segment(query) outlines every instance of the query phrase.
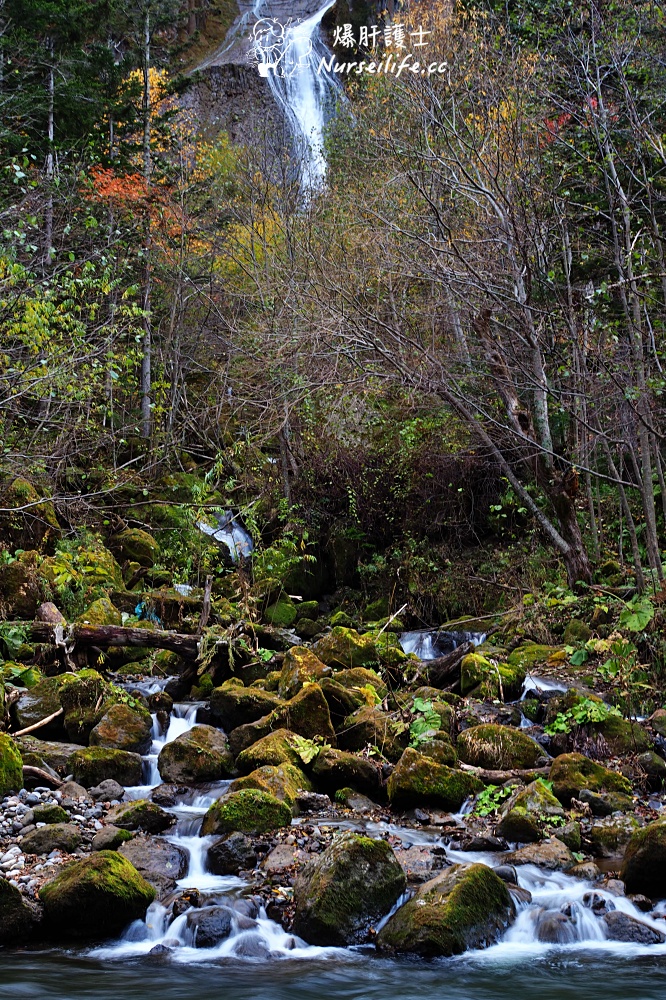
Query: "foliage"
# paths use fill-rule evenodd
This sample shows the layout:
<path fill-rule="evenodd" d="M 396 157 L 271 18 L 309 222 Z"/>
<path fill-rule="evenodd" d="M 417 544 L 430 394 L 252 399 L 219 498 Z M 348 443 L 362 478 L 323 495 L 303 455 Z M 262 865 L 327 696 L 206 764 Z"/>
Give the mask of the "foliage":
<path fill-rule="evenodd" d="M 317 736 L 313 739 L 308 739 L 299 735 L 294 735 L 292 739 L 293 747 L 303 763 L 308 764 L 317 758 L 322 753 L 324 753 L 331 748 L 330 744 L 326 743 L 323 737 Z"/>
<path fill-rule="evenodd" d="M 13 661 L 18 653 L 21 646 L 28 641 L 30 630 L 29 624 L 16 623 L 6 621 L 0 623 L 0 649 L 5 660 Z"/>
<path fill-rule="evenodd" d="M 507 799 L 515 791 L 515 786 L 507 785 L 498 786 L 492 785 L 488 785 L 485 789 L 478 794 L 475 801 L 474 814 L 483 817 L 496 814 L 499 810 L 501 803 Z"/>
<path fill-rule="evenodd" d="M 413 706 L 412 710 L 415 716 L 409 727 L 410 737 L 410 746 L 417 747 L 421 743 L 431 738 L 441 727 L 441 722 L 440 717 L 433 709 L 433 705 L 431 701 L 426 701 L 420 698 L 415 698 L 413 702 Z"/>
<path fill-rule="evenodd" d="M 616 707 L 607 705 L 604 701 L 583 698 L 574 706 L 563 713 L 558 713 L 554 720 L 544 728 L 547 734 L 553 736 L 559 733 L 570 733 L 574 727 L 603 722 L 612 717 L 621 717 L 621 713 Z"/>

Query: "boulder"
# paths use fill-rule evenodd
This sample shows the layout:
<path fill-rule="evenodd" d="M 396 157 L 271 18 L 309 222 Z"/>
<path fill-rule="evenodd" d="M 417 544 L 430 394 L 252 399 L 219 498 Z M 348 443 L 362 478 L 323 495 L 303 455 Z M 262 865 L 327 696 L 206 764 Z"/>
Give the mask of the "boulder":
<path fill-rule="evenodd" d="M 544 755 L 543 749 L 536 742 L 519 730 L 496 724 L 484 724 L 467 729 L 459 735 L 456 746 L 459 759 L 467 764 L 490 769 L 528 769 L 535 766 L 538 759 Z"/>
<path fill-rule="evenodd" d="M 312 791 L 312 784 L 300 768 L 292 764 L 284 764 L 279 766 L 266 765 L 253 771 L 248 775 L 234 780 L 229 787 L 229 792 L 235 792 L 244 789 L 256 789 L 266 792 L 293 809 L 299 790 Z"/>
<path fill-rule="evenodd" d="M 553 792 L 563 805 L 568 806 L 573 798 L 578 796 L 581 789 L 585 788 L 595 792 L 604 791 L 631 795 L 631 785 L 625 777 L 601 765 L 578 753 L 570 753 L 557 756 L 550 767 L 549 779 L 553 784 Z"/>
<path fill-rule="evenodd" d="M 341 749 L 353 752 L 363 750 L 368 746 L 376 747 L 390 762 L 395 763 L 399 760 L 405 748 L 409 736 L 405 733 L 398 736 L 392 724 L 393 720 L 378 708 L 364 706 L 345 719 L 338 733 L 338 744 Z"/>
<path fill-rule="evenodd" d="M 290 807 L 266 792 L 256 789 L 244 789 L 223 795 L 211 805 L 204 817 L 201 829 L 201 835 L 233 833 L 237 831 L 249 833 L 262 833 L 290 825 L 292 816 Z"/>
<path fill-rule="evenodd" d="M 80 749 L 70 757 L 70 765 L 76 781 L 88 788 L 99 785 L 103 780 L 112 779 L 125 786 L 135 786 L 141 784 L 142 776 L 142 760 L 138 754 L 120 750 L 116 750 L 99 747 L 90 747 Z"/>
<path fill-rule="evenodd" d="M 451 767 L 455 767 L 458 760 L 456 750 L 448 738 L 446 733 L 440 730 L 436 733 L 430 739 L 420 742 L 418 746 L 418 752 L 439 764 L 444 764 Z"/>
<path fill-rule="evenodd" d="M 253 687 L 247 688 L 226 683 L 212 691 L 210 696 L 211 712 L 214 718 L 220 722 L 226 732 L 230 732 L 240 726 L 257 721 L 265 716 L 282 703 L 278 695 Z"/>
<path fill-rule="evenodd" d="M 293 602 L 287 596 L 283 594 L 280 599 L 267 607 L 263 614 L 264 620 L 277 628 L 288 629 L 293 625 L 296 620 L 297 609 Z"/>
<path fill-rule="evenodd" d="M 37 738 L 31 734 L 16 738 L 15 742 L 21 754 L 24 763 L 28 764 L 33 763 L 37 766 L 44 764 L 63 776 L 72 773 L 70 762 L 73 755 L 81 749 L 80 744 L 55 742 Z"/>
<path fill-rule="evenodd" d="M 192 942 L 195 948 L 212 948 L 221 941 L 229 937 L 232 930 L 234 913 L 231 908 L 221 905 L 202 907 L 190 910 L 187 915 L 186 925 L 192 936 Z"/>
<path fill-rule="evenodd" d="M 16 477 L 3 489 L 0 500 L 0 507 L 4 508 L 4 513 L 0 514 L 0 537 L 11 551 L 18 549 L 38 549 L 42 551 L 59 535 L 60 531 L 53 504 L 47 491 L 37 487 L 23 477 Z"/>
<path fill-rule="evenodd" d="M 281 764 L 294 764 L 298 766 L 302 763 L 299 755 L 295 747 L 296 734 L 286 729 L 278 729 L 262 738 L 239 754 L 236 761 L 236 767 L 241 774 L 248 774 L 258 768 L 266 765 L 277 766 Z"/>
<path fill-rule="evenodd" d="M 636 762 L 640 767 L 646 777 L 647 788 L 651 791 L 660 791 L 664 788 L 666 781 L 666 761 L 653 751 L 646 751 L 638 756 Z"/>
<path fill-rule="evenodd" d="M 60 935 L 73 935 L 91 938 L 102 938 L 118 933 L 133 920 L 143 917 L 147 908 L 155 897 L 155 890 L 125 858 L 112 851 L 102 851 L 67 866 L 56 878 L 40 888 L 39 897 L 44 906 L 45 918 L 49 927 Z"/>
<path fill-rule="evenodd" d="M 106 779 L 96 786 L 92 787 L 89 791 L 90 796 L 95 802 L 116 800 L 121 801 L 124 797 L 125 791 L 122 785 L 111 779 Z"/>
<path fill-rule="evenodd" d="M 320 682 L 326 676 L 331 674 L 331 667 L 324 664 L 311 650 L 304 646 L 294 646 L 285 653 L 278 689 L 279 696 L 284 699 L 290 699 L 300 691 L 304 683 L 313 681 Z"/>
<path fill-rule="evenodd" d="M 455 865 L 419 887 L 414 897 L 402 906 L 389 920 L 378 936 L 377 943 L 381 950 L 413 953 L 425 957 L 448 956 L 462 953 L 471 948 L 485 947 L 495 942 L 515 918 L 515 907 L 506 885 L 493 870 L 482 864 Z"/>
<path fill-rule="evenodd" d="M 44 679 L 31 689 L 21 692 L 18 700 L 12 707 L 12 716 L 17 729 L 21 730 L 32 726 L 59 711 L 61 704 L 59 694 L 63 681 L 61 676 Z M 67 738 L 62 715 L 39 729 L 39 741 L 63 739 Z"/>
<path fill-rule="evenodd" d="M 124 750 L 141 754 L 148 752 L 152 742 L 152 720 L 150 714 L 147 710 L 140 711 L 138 707 L 132 708 L 125 704 L 119 703 L 109 707 L 106 713 L 92 730 L 90 736 L 90 745 L 113 749 Z"/>
<path fill-rule="evenodd" d="M 642 945 L 663 944 L 666 940 L 666 934 L 628 914 L 618 910 L 614 910 L 605 914 L 603 919 L 606 925 L 606 935 L 608 940 L 633 943 Z"/>
<path fill-rule="evenodd" d="M 243 832 L 234 832 L 218 838 L 209 846 L 207 854 L 207 870 L 215 875 L 238 875 L 239 871 L 253 869 L 258 861 L 257 851 L 252 838 Z"/>
<path fill-rule="evenodd" d="M 42 803 L 34 806 L 32 811 L 34 824 L 43 823 L 47 824 L 66 823 L 69 819 L 69 815 L 66 810 L 56 803 Z"/>
<path fill-rule="evenodd" d="M 509 666 L 519 667 L 527 672 L 538 672 L 538 668 L 545 666 L 550 667 L 566 663 L 567 655 L 563 647 L 527 643 L 516 648 L 506 659 Z"/>
<path fill-rule="evenodd" d="M 92 851 L 111 850 L 116 850 L 125 842 L 132 839 L 134 834 L 128 830 L 117 827 L 111 824 L 105 826 L 94 835 L 92 843 Z"/>
<path fill-rule="evenodd" d="M 333 676 L 336 683 L 350 690 L 361 689 L 369 687 L 373 688 L 379 698 L 384 699 L 388 693 L 388 689 L 386 684 L 377 671 L 368 668 L 358 667 L 346 669 L 337 670 Z"/>
<path fill-rule="evenodd" d="M 190 730 L 164 746 L 160 752 L 158 760 L 158 766 L 161 777 L 166 782 L 189 784 L 205 782 L 212 782 L 231 777 L 235 772 L 234 760 L 229 749 L 226 736 L 214 727 L 206 725 L 196 725 Z"/>
<path fill-rule="evenodd" d="M 52 851 L 58 849 L 72 854 L 82 842 L 80 830 L 76 824 L 59 822 L 35 829 L 25 835 L 21 842 L 21 848 L 24 853 L 41 855 L 48 854 Z"/>
<path fill-rule="evenodd" d="M 113 807 L 107 813 L 107 822 L 128 830 L 142 830 L 148 833 L 155 834 L 162 833 L 174 824 L 176 820 L 175 816 L 166 812 L 159 805 L 144 799 L 138 799 L 123 803 Z"/>
<path fill-rule="evenodd" d="M 81 624 L 88 624 L 94 626 L 103 626 L 107 625 L 116 626 L 122 626 L 122 617 L 121 613 L 115 606 L 108 597 L 101 597 L 96 600 L 77 618 L 77 622 Z"/>
<path fill-rule="evenodd" d="M 378 659 L 374 641 L 371 635 L 361 635 L 353 629 L 339 625 L 333 628 L 313 645 L 312 650 L 315 656 L 325 664 L 334 667 L 343 668 L 368 666 L 375 663 Z"/>
<path fill-rule="evenodd" d="M 318 786 L 325 792 L 334 793 L 339 789 L 349 787 L 375 798 L 380 793 L 381 774 L 377 765 L 370 760 L 344 751 L 329 749 L 319 753 L 315 759 L 312 768 L 312 774 Z"/>
<path fill-rule="evenodd" d="M 0 733 L 0 799 L 11 792 L 17 792 L 23 788 L 23 761 L 18 747 L 12 738 L 5 733 Z"/>
<path fill-rule="evenodd" d="M 465 656 L 461 662 L 461 694 L 466 695 L 471 694 L 481 700 L 489 700 L 514 701 L 520 697 L 526 674 L 525 668 L 517 664 L 502 663 L 489 659 L 477 652 Z"/>
<path fill-rule="evenodd" d="M 154 537 L 144 530 L 136 528 L 128 528 L 116 534 L 110 538 L 108 544 L 109 548 L 120 561 L 128 561 L 135 562 L 142 566 L 152 568 L 159 554 L 159 546 Z"/>
<path fill-rule="evenodd" d="M 666 709 L 661 708 L 656 710 L 648 720 L 654 732 L 663 737 L 666 737 Z"/>
<path fill-rule="evenodd" d="M 575 864 L 574 856 L 564 843 L 555 837 L 551 836 L 538 844 L 529 844 L 505 856 L 504 861 L 508 864 L 518 865 L 533 864 L 550 871 L 566 871 Z"/>
<path fill-rule="evenodd" d="M 279 705 L 269 714 L 253 723 L 237 727 L 229 736 L 230 747 L 235 756 L 274 730 L 286 728 L 309 740 L 320 736 L 328 743 L 334 746 L 336 739 L 330 717 L 329 709 L 320 686 L 316 684 L 309 684 L 290 700 Z"/>
<path fill-rule="evenodd" d="M 647 825 L 633 834 L 625 850 L 620 876 L 626 886 L 627 891 L 633 893 L 643 893 L 651 898 L 666 896 L 666 819 L 660 819 Z"/>
<path fill-rule="evenodd" d="M 388 797 L 393 807 L 401 809 L 430 805 L 438 806 L 449 811 L 458 811 L 465 800 L 483 789 L 484 785 L 480 780 L 471 774 L 439 764 L 412 748 L 407 748 L 388 779 Z"/>
<path fill-rule="evenodd" d="M 311 944 L 340 946 L 358 943 L 364 940 L 371 925 L 387 914 L 406 888 L 406 877 L 391 848 L 386 841 L 376 840 L 351 832 L 346 832 L 336 837 L 323 853 L 306 864 L 299 874 L 294 885 L 295 911 L 293 925 L 293 931 Z"/>
<path fill-rule="evenodd" d="M 36 564 L 24 560 L 26 555 L 36 556 L 36 553 L 25 553 L 16 560 L 8 564 L 0 565 L 0 613 L 4 619 L 20 619 L 31 620 L 44 598 L 43 582 L 38 574 Z"/>
<path fill-rule="evenodd" d="M 591 826 L 587 835 L 591 848 L 591 853 L 598 857 L 614 858 L 621 854 L 641 825 L 637 817 L 616 813 L 605 818 L 596 820 Z"/>
<path fill-rule="evenodd" d="M 159 898 L 162 898 L 175 887 L 175 882 L 187 873 L 189 862 L 188 853 L 180 847 L 165 840 L 143 836 L 138 836 L 121 844 L 118 850 L 155 889 Z"/>
<path fill-rule="evenodd" d="M 24 944 L 30 937 L 39 918 L 37 910 L 28 904 L 19 890 L 5 879 L 0 876 L 0 944 Z"/>
<path fill-rule="evenodd" d="M 564 825 L 564 811 L 560 803 L 540 778 L 523 788 L 516 790 L 503 807 L 501 817 L 496 829 L 496 835 L 510 841 L 523 843 L 541 840 L 544 833 L 549 827 L 552 821 Z"/>

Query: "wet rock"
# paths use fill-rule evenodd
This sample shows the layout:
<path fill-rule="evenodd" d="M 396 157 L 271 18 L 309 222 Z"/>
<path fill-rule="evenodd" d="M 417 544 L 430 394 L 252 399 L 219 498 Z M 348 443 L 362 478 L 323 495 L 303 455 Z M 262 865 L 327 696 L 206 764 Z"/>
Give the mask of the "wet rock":
<path fill-rule="evenodd" d="M 299 791 L 312 791 L 312 784 L 300 768 L 292 764 L 286 764 L 275 767 L 267 765 L 257 769 L 246 776 L 234 780 L 229 788 L 229 792 L 235 792 L 243 789 L 254 788 L 268 793 L 291 807 L 295 804 Z"/>
<path fill-rule="evenodd" d="M 39 919 L 39 914 L 36 908 L 29 905 L 17 888 L 0 876 L 0 944 L 25 943 L 32 934 Z"/>
<path fill-rule="evenodd" d="M 289 806 L 263 791 L 252 789 L 245 789 L 225 795 L 212 804 L 204 817 L 201 830 L 203 836 L 216 833 L 223 834 L 235 832 L 260 833 L 290 825 L 292 816 Z"/>
<path fill-rule="evenodd" d="M 378 805 L 366 796 L 350 788 L 342 788 L 336 794 L 336 800 L 355 812 L 362 814 L 375 812 L 379 809 Z"/>
<path fill-rule="evenodd" d="M 102 718 L 92 730 L 90 736 L 90 745 L 134 752 L 141 754 L 145 753 L 149 750 L 152 740 L 151 734 L 152 720 L 148 711 L 139 711 L 138 706 L 133 709 L 123 703 L 111 706 Z"/>
<path fill-rule="evenodd" d="M 97 786 L 103 781 L 111 779 L 125 786 L 133 786 L 141 784 L 142 772 L 142 764 L 141 757 L 137 754 L 121 750 L 108 749 L 99 747 L 80 748 L 70 759 L 70 764 L 75 780 L 88 788 Z"/>
<path fill-rule="evenodd" d="M 403 905 L 389 920 L 378 936 L 377 945 L 383 950 L 414 953 L 425 957 L 448 956 L 494 943 L 515 918 L 515 906 L 505 883 L 486 865 L 475 864 L 468 866 L 456 864 L 420 887 L 413 898 Z"/>
<path fill-rule="evenodd" d="M 253 869 L 257 862 L 258 856 L 253 839 L 245 833 L 235 832 L 219 838 L 210 845 L 207 854 L 207 868 L 213 875 L 237 875 L 239 871 Z"/>
<path fill-rule="evenodd" d="M 179 785 L 167 783 L 163 783 L 151 791 L 150 795 L 151 801 L 164 808 L 170 808 L 175 806 L 179 797 L 187 794 L 189 790 L 188 785 Z"/>
<path fill-rule="evenodd" d="M 465 800 L 483 788 L 483 783 L 473 775 L 438 764 L 409 747 L 404 752 L 388 780 L 388 790 L 389 801 L 396 808 L 406 808 L 431 804 L 448 810 L 457 811 Z"/>
<path fill-rule="evenodd" d="M 226 736 L 214 727 L 205 725 L 196 725 L 190 730 L 164 746 L 159 754 L 158 765 L 161 777 L 167 782 L 187 784 L 205 782 L 212 782 L 231 777 L 235 772 L 234 761 L 228 746 Z"/>
<path fill-rule="evenodd" d="M 588 833 L 588 839 L 591 847 L 591 851 L 595 856 L 608 858 L 617 857 L 622 852 L 633 836 L 640 827 L 640 823 L 634 816 L 615 814 L 602 820 L 596 820 L 592 825 Z"/>
<path fill-rule="evenodd" d="M 573 853 L 580 852 L 582 845 L 582 841 L 581 826 L 579 822 L 575 821 L 570 821 L 557 830 L 557 836 Z"/>
<path fill-rule="evenodd" d="M 146 832 L 155 834 L 163 832 L 175 823 L 175 816 L 166 812 L 156 804 L 144 799 L 139 799 L 120 804 L 111 808 L 107 815 L 107 822 L 128 830 L 142 830 Z"/>
<path fill-rule="evenodd" d="M 175 882 L 187 873 L 188 865 L 188 854 L 180 847 L 164 840 L 140 836 L 122 844 L 117 851 L 127 859 L 156 890 L 158 898 L 162 898 L 175 887 Z"/>
<path fill-rule="evenodd" d="M 105 826 L 95 834 L 92 843 L 92 851 L 111 850 L 115 850 L 125 842 L 133 838 L 134 834 L 128 830 L 110 824 Z"/>
<path fill-rule="evenodd" d="M 241 774 L 249 774 L 257 768 L 267 765 L 276 766 L 283 764 L 294 764 L 299 767 L 302 762 L 296 748 L 296 734 L 287 729 L 282 728 L 268 734 L 240 753 L 236 761 L 236 767 Z"/>
<path fill-rule="evenodd" d="M 507 850 L 507 844 L 504 839 L 488 834 L 479 834 L 472 837 L 463 843 L 462 850 L 466 852 L 500 852 Z"/>
<path fill-rule="evenodd" d="M 503 807 L 501 818 L 496 828 L 497 835 L 509 841 L 526 843 L 541 840 L 550 823 L 564 818 L 564 811 L 560 803 L 541 780 L 536 780 L 524 788 L 517 789 Z"/>
<path fill-rule="evenodd" d="M 620 875 L 626 885 L 627 891 L 643 893 L 654 898 L 666 895 L 666 819 L 663 818 L 649 824 L 633 834 L 626 848 Z"/>
<path fill-rule="evenodd" d="M 582 901 L 584 906 L 590 909 L 597 916 L 616 910 L 615 904 L 610 900 L 596 892 L 588 892 L 583 897 Z"/>
<path fill-rule="evenodd" d="M 298 791 L 295 804 L 299 814 L 323 811 L 330 809 L 332 805 L 331 801 L 328 795 L 315 792 Z"/>
<path fill-rule="evenodd" d="M 353 629 L 338 625 L 333 628 L 313 645 L 312 650 L 315 656 L 326 665 L 341 668 L 362 667 L 374 664 L 377 660 L 377 653 L 372 636 L 368 635 L 361 635 Z"/>
<path fill-rule="evenodd" d="M 336 740 L 330 717 L 329 709 L 320 686 L 313 683 L 304 688 L 293 698 L 275 708 L 271 713 L 252 723 L 238 727 L 229 735 L 229 742 L 233 755 L 237 756 L 249 746 L 276 729 L 288 728 L 293 732 L 307 739 L 322 737 L 324 741 L 333 746 Z"/>
<path fill-rule="evenodd" d="M 259 688 L 252 687 L 248 688 L 225 684 L 211 691 L 211 712 L 228 733 L 240 726 L 257 721 L 265 716 L 281 703 L 281 699 L 277 696 Z"/>
<path fill-rule="evenodd" d="M 458 756 L 464 763 L 490 769 L 527 769 L 535 766 L 538 759 L 543 756 L 543 750 L 535 741 L 518 730 L 493 724 L 487 724 L 467 729 L 459 735 L 456 746 Z"/>
<path fill-rule="evenodd" d="M 324 664 L 311 650 L 304 646 L 294 646 L 285 653 L 278 689 L 279 698 L 290 699 L 300 691 L 304 683 L 315 680 L 319 682 L 326 676 L 331 674 L 332 668 Z"/>
<path fill-rule="evenodd" d="M 581 789 L 587 789 L 593 792 L 605 791 L 631 796 L 631 785 L 624 776 L 601 765 L 578 753 L 570 753 L 557 756 L 551 766 L 549 778 L 553 783 L 553 792 L 563 805 L 568 806 L 573 798 L 578 797 Z"/>
<path fill-rule="evenodd" d="M 605 914 L 604 919 L 606 926 L 606 933 L 609 940 L 634 943 L 643 945 L 660 944 L 666 942 L 666 934 L 621 911 L 616 910 Z"/>
<path fill-rule="evenodd" d="M 312 774 L 318 786 L 323 790 L 334 794 L 338 789 L 350 787 L 361 793 L 371 797 L 379 795 L 381 780 L 380 770 L 372 761 L 341 750 L 328 749 L 319 753 L 312 766 Z"/>
<path fill-rule="evenodd" d="M 439 846 L 427 845 L 414 845 L 407 847 L 399 847 L 394 850 L 395 856 L 405 873 L 410 883 L 423 882 L 431 878 L 447 864 L 445 850 Z"/>
<path fill-rule="evenodd" d="M 230 908 L 223 906 L 207 906 L 188 912 L 186 926 L 191 933 L 194 947 L 201 948 L 210 948 L 229 937 L 233 926 L 233 912 Z"/>
<path fill-rule="evenodd" d="M 504 864 L 493 868 L 494 873 L 505 882 L 518 885 L 518 877 L 516 869 L 513 865 L 508 865 Z"/>
<path fill-rule="evenodd" d="M 89 791 L 90 797 L 95 801 L 111 801 L 116 800 L 120 801 L 124 798 L 125 792 L 123 786 L 113 779 L 106 779 L 96 786 L 92 787 Z"/>
<path fill-rule="evenodd" d="M 535 917 L 535 933 L 538 940 L 545 943 L 556 943 L 560 944 L 571 943 L 576 939 L 575 927 L 569 917 L 561 912 L 542 910 Z"/>
<path fill-rule="evenodd" d="M 651 899 L 642 894 L 630 894 L 628 897 L 634 905 L 638 909 L 642 912 L 648 913 L 652 911 L 654 907 Z"/>
<path fill-rule="evenodd" d="M 71 853 L 83 842 L 79 828 L 73 823 L 57 823 L 36 829 L 24 836 L 20 846 L 25 854 L 48 854 L 53 850 L 59 849 Z"/>
<path fill-rule="evenodd" d="M 513 865 L 534 864 L 547 870 L 554 871 L 558 870 L 565 871 L 574 865 L 575 859 L 567 847 L 555 837 L 550 837 L 538 844 L 530 844 L 515 851 L 506 856 L 506 862 Z"/>
<path fill-rule="evenodd" d="M 646 751 L 638 756 L 636 762 L 646 776 L 646 782 L 648 790 L 653 791 L 661 791 L 665 784 L 666 780 L 666 762 L 657 754 L 652 751 Z"/>
<path fill-rule="evenodd" d="M 12 707 L 12 713 L 16 727 L 21 730 L 29 727 L 58 712 L 61 707 L 59 692 L 63 682 L 61 677 L 51 677 L 41 681 L 34 687 L 26 691 L 22 691 L 18 700 Z M 33 741 L 38 745 L 47 740 L 67 740 L 62 715 L 39 729 L 40 738 L 29 737 L 21 737 L 22 746 L 31 749 L 29 745 Z M 55 766 L 49 759 L 50 766 Z"/>
<path fill-rule="evenodd" d="M 70 865 L 55 878 L 40 889 L 39 897 L 44 905 L 46 923 L 57 936 L 75 935 L 88 938 L 102 938 L 119 932 L 132 921 L 144 916 L 146 909 L 155 898 L 155 891 L 127 860 L 115 852 L 101 851 Z"/>
<path fill-rule="evenodd" d="M 648 720 L 654 732 L 663 737 L 666 737 L 666 709 L 661 708 L 656 710 Z"/>
<path fill-rule="evenodd" d="M 582 862 L 567 870 L 567 874 L 583 880 L 592 881 L 598 878 L 600 874 L 600 870 L 594 862 Z"/>
<path fill-rule="evenodd" d="M 378 841 L 349 832 L 337 836 L 326 850 L 302 869 L 294 885 L 295 912 L 293 926 L 294 932 L 312 944 L 325 945 L 343 945 L 357 943 L 365 938 L 369 926 L 387 913 L 406 887 L 406 876 L 386 841 Z"/>
<path fill-rule="evenodd" d="M 23 788 L 23 761 L 18 747 L 9 735 L 0 732 L 0 798 L 12 792 L 17 792 Z"/>

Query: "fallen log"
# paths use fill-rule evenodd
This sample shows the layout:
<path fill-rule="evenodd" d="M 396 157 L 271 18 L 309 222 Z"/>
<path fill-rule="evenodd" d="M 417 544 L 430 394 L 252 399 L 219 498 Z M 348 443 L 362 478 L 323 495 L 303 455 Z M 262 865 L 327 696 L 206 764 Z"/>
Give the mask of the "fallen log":
<path fill-rule="evenodd" d="M 538 768 L 526 769 L 494 770 L 486 769 L 462 763 L 457 764 L 460 769 L 474 775 L 479 778 L 487 784 L 500 785 L 513 779 L 531 782 L 541 777 L 546 777 L 550 771 L 550 766 Z"/>
<path fill-rule="evenodd" d="M 199 640 L 197 636 L 159 630 L 153 630 L 131 627 L 104 625 L 99 626 L 75 624 L 65 628 L 64 637 L 68 649 L 93 646 L 102 647 L 126 647 L 131 646 L 164 649 L 174 652 L 187 659 L 196 659 L 199 652 Z M 56 644 L 57 640 L 55 632 L 57 626 L 44 622 L 34 621 L 31 626 L 31 635 L 37 642 Z"/>
<path fill-rule="evenodd" d="M 475 649 L 473 642 L 465 642 L 447 654 L 430 660 L 422 660 L 419 665 L 417 676 L 427 679 L 428 683 L 434 687 L 441 687 L 458 672 L 462 659 Z"/>

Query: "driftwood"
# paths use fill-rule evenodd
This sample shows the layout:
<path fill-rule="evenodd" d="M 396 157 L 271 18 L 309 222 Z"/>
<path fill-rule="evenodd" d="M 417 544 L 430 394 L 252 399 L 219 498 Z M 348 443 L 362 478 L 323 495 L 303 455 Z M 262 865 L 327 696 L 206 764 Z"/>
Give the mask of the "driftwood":
<path fill-rule="evenodd" d="M 418 675 L 428 679 L 430 685 L 436 687 L 443 687 L 459 670 L 462 659 L 474 650 L 474 644 L 470 642 L 465 642 L 449 653 L 433 659 L 421 661 L 418 670 Z"/>
<path fill-rule="evenodd" d="M 61 707 L 55 712 L 35 723 L 23 729 L 11 734 L 13 736 L 23 736 L 45 726 L 63 713 L 64 709 Z"/>
<path fill-rule="evenodd" d="M 56 788 L 62 786 L 64 782 L 60 779 L 54 776 L 48 772 L 38 767 L 29 765 L 23 765 L 23 771 L 24 777 L 39 779 L 52 785 Z"/>
<path fill-rule="evenodd" d="M 497 770 L 491 770 L 473 766 L 462 763 L 459 763 L 459 768 L 478 777 L 487 784 L 500 785 L 512 779 L 525 780 L 529 782 L 533 781 L 540 777 L 544 777 L 548 775 L 550 771 L 549 766 L 539 768 L 525 769 Z"/>
<path fill-rule="evenodd" d="M 124 647 L 131 646 L 164 649 L 174 652 L 187 659 L 196 659 L 199 651 L 199 640 L 197 636 L 159 630 L 107 625 L 96 626 L 75 624 L 66 629 L 66 641 L 69 649 L 80 647 Z M 39 642 L 56 644 L 55 632 L 56 626 L 46 623 L 35 621 L 31 627 L 32 638 Z"/>

